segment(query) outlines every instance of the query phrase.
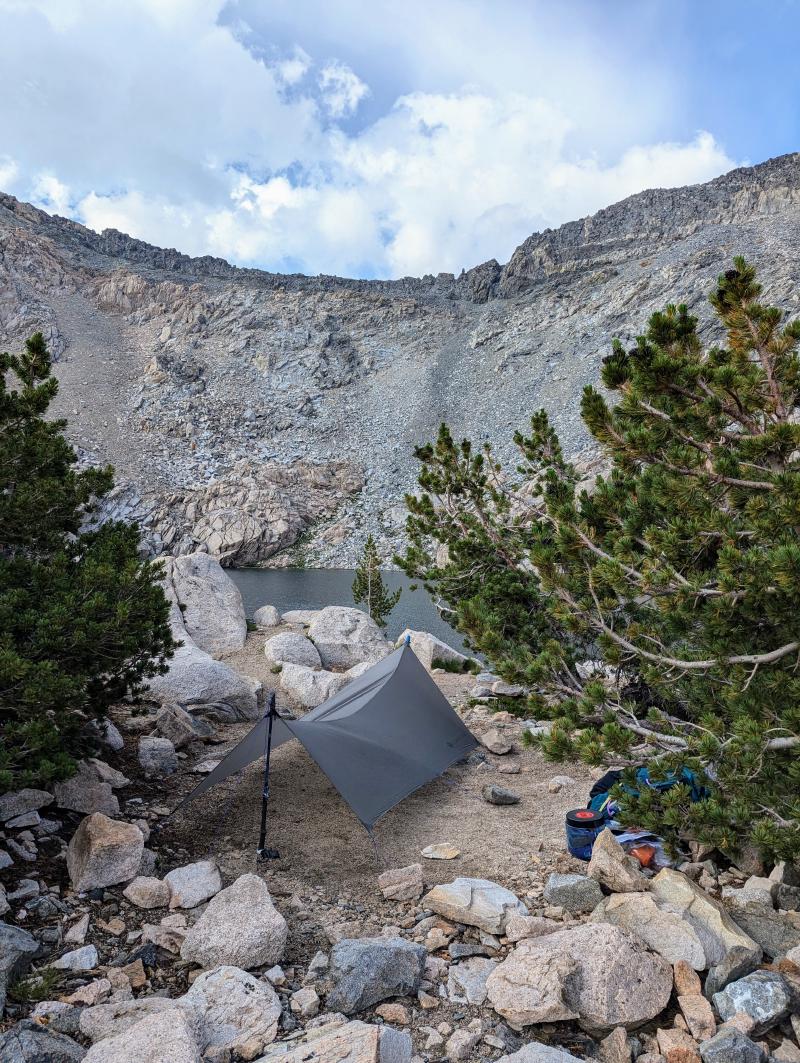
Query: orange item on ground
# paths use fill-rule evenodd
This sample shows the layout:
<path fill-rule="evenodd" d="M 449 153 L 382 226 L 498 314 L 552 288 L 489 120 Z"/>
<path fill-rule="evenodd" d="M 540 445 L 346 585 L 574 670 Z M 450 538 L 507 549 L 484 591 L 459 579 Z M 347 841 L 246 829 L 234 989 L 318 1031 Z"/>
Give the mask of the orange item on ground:
<path fill-rule="evenodd" d="M 630 854 L 636 858 L 643 867 L 650 867 L 656 854 L 656 850 L 653 846 L 646 844 L 629 849 Z"/>

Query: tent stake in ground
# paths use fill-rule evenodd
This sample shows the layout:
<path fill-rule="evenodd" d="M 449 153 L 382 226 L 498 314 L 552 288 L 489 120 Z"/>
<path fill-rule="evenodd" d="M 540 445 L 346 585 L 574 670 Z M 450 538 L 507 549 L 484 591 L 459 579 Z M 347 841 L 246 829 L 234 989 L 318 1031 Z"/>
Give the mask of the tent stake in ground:
<path fill-rule="evenodd" d="M 257 854 L 261 859 L 279 859 L 279 853 L 277 849 L 266 847 L 267 809 L 268 809 L 270 761 L 272 742 L 273 721 L 276 714 L 276 697 L 274 692 L 269 694 L 268 709 L 266 714 L 267 724 L 264 760 L 264 772 L 260 832 Z"/>

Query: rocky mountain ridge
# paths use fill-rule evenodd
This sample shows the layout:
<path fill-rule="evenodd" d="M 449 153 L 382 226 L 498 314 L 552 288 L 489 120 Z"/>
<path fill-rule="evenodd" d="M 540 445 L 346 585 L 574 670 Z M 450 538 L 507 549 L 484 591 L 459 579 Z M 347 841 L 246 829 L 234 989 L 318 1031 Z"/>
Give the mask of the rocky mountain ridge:
<path fill-rule="evenodd" d="M 151 550 L 184 553 L 205 548 L 230 565 L 283 564 L 299 559 L 325 565 L 350 565 L 371 532 L 388 558 L 403 540 L 403 494 L 415 485 L 414 445 L 430 439 L 443 419 L 458 434 L 493 442 L 502 458 L 514 432 L 540 406 L 549 408 L 569 452 L 587 445 L 577 412 L 580 390 L 595 379 L 612 337 L 633 338 L 654 309 L 681 299 L 705 320 L 708 287 L 735 254 L 744 253 L 758 266 L 769 299 L 789 309 L 797 305 L 798 261 L 793 249 L 800 234 L 800 154 L 731 172 L 705 185 L 643 192 L 579 221 L 529 237 L 503 266 L 492 260 L 464 273 L 385 281 L 278 275 L 154 247 L 110 229 L 100 234 L 0 194 L 0 344 L 11 349 L 37 328 L 43 330 L 58 361 L 59 409 L 87 460 L 114 463 L 119 483 L 107 512 L 142 523 Z"/>

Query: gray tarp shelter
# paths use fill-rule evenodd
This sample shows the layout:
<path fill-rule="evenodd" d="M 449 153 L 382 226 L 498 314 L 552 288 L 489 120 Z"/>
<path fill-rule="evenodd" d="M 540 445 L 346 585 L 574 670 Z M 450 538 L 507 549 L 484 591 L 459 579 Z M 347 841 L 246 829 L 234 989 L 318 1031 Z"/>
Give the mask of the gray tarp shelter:
<path fill-rule="evenodd" d="M 465 756 L 478 744 L 407 643 L 348 684 L 342 691 L 298 720 L 272 716 L 271 749 L 297 737 L 368 831 L 385 812 L 419 787 L 443 773 L 448 767 Z M 265 756 L 270 718 L 268 714 L 252 730 L 182 802 L 180 808 L 257 759 Z"/>

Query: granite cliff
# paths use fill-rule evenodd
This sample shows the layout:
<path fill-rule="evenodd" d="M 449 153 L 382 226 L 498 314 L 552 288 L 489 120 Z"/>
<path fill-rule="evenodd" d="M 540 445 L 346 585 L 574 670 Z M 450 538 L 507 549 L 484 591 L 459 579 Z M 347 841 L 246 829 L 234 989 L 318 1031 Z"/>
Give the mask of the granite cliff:
<path fill-rule="evenodd" d="M 633 338 L 652 311 L 670 301 L 684 301 L 711 326 L 705 300 L 712 280 L 740 252 L 756 263 L 770 300 L 791 309 L 799 303 L 800 155 L 792 154 L 729 173 L 703 186 L 641 192 L 594 215 L 527 238 L 504 267 L 493 260 L 464 273 L 380 281 L 277 275 L 157 248 L 110 229 L 100 234 L 0 194 L 0 346 L 12 348 L 37 328 L 44 332 L 55 355 L 61 388 L 57 412 L 68 418 L 70 434 L 87 461 L 113 462 L 119 484 L 106 508 L 116 516 L 140 521 L 153 552 L 208 550 L 228 565 L 285 564 L 298 557 L 323 565 L 351 565 L 369 531 L 375 534 L 387 558 L 402 540 L 404 493 L 415 487 L 414 445 L 429 439 L 446 419 L 456 434 L 492 440 L 500 456 L 533 409 L 549 408 L 569 452 L 579 452 L 587 443 L 577 411 L 583 385 L 594 380 L 612 337 Z"/>

